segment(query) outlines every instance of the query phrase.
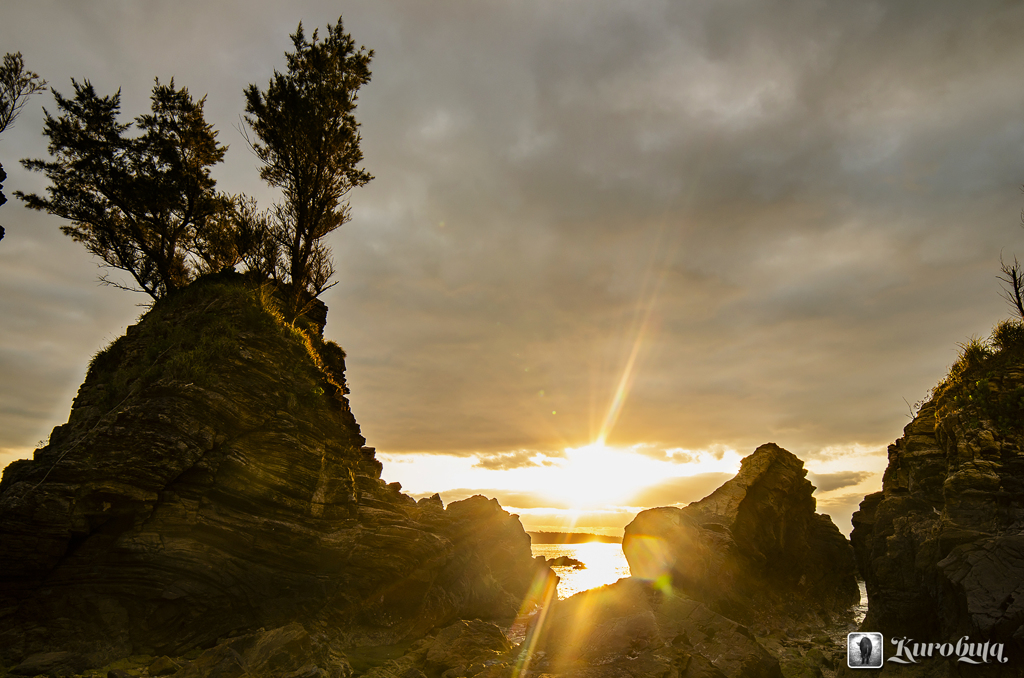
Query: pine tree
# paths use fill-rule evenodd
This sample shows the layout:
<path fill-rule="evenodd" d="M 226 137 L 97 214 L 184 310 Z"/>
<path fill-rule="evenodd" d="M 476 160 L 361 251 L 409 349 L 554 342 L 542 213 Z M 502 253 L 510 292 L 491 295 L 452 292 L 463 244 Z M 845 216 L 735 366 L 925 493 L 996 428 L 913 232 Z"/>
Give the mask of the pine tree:
<path fill-rule="evenodd" d="M 12 125 L 30 96 L 44 89 L 47 83 L 37 74 L 25 69 L 22 53 L 5 53 L 0 69 L 0 135 Z M 0 162 L 0 207 L 6 203 L 7 199 L 2 190 L 2 185 L 7 176 Z M 0 240 L 4 238 L 5 230 L 0 225 Z"/>
<path fill-rule="evenodd" d="M 11 127 L 27 100 L 31 95 L 43 90 L 47 83 L 38 74 L 26 70 L 24 66 L 24 60 L 20 52 L 5 54 L 0 69 L 0 133 Z"/>
<path fill-rule="evenodd" d="M 45 197 L 14 192 L 31 208 L 46 211 L 71 222 L 60 229 L 100 258 L 106 266 L 129 272 L 140 290 L 157 299 L 181 287 L 201 272 L 233 261 L 218 262 L 209 243 L 211 229 L 223 229 L 223 215 L 231 209 L 231 201 L 215 191 L 209 168 L 222 160 L 227 149 L 216 141 L 217 134 L 203 117 L 205 98 L 195 102 L 186 88 L 175 89 L 173 78 L 168 86 L 156 81 L 151 98 L 151 113 L 138 116 L 133 124 L 141 134 L 131 137 L 132 123 L 119 123 L 120 92 L 101 98 L 87 80 L 82 85 L 72 79 L 75 95 L 68 99 L 54 91 L 59 117 L 46 113 L 44 130 L 53 160 L 22 160 L 26 169 L 43 172 L 51 182 Z M 100 280 L 119 287 L 125 286 L 104 276 Z"/>
<path fill-rule="evenodd" d="M 348 195 L 352 188 L 364 185 L 374 177 L 358 166 L 362 158 L 358 128 L 354 115 L 358 89 L 370 80 L 369 64 L 374 53 L 362 47 L 357 50 L 351 37 L 344 32 L 340 16 L 336 25 L 328 25 L 326 38 L 320 41 L 316 29 L 307 41 L 301 23 L 291 37 L 295 51 L 286 53 L 287 73 L 275 72 L 264 92 L 252 84 L 246 90 L 246 120 L 258 139 L 250 144 L 263 164 L 259 175 L 271 185 L 282 189 L 284 200 L 263 216 L 269 232 L 270 252 L 272 275 L 289 287 L 293 318 L 301 314 L 306 304 L 331 286 L 330 280 L 334 273 L 331 254 L 322 239 L 350 220 Z"/>

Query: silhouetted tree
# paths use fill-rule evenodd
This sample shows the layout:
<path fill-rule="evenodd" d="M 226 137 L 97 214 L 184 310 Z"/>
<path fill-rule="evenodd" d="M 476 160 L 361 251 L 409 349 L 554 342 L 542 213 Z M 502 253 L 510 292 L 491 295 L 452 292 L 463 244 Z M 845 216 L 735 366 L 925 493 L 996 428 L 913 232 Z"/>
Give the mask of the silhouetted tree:
<path fill-rule="evenodd" d="M 11 127 L 27 100 L 31 95 L 44 89 L 47 83 L 35 73 L 25 69 L 23 57 L 20 52 L 5 54 L 0 71 L 0 133 Z"/>
<path fill-rule="evenodd" d="M 286 53 L 287 73 L 274 72 L 265 92 L 251 84 L 246 90 L 246 120 L 259 140 L 249 142 L 262 163 L 260 177 L 283 191 L 285 201 L 259 216 L 264 230 L 256 268 L 270 269 L 270 275 L 290 288 L 293 318 L 303 313 L 305 303 L 329 288 L 334 271 L 329 250 L 321 240 L 350 219 L 348 197 L 351 188 L 364 185 L 374 177 L 357 166 L 362 159 L 359 130 L 354 115 L 358 89 L 370 80 L 369 64 L 374 52 L 361 47 L 357 50 L 351 37 L 344 32 L 341 17 L 334 26 L 328 25 L 326 38 L 319 40 L 316 29 L 307 41 L 301 23 L 291 37 L 295 51 Z"/>
<path fill-rule="evenodd" d="M 227 148 L 216 143 L 217 132 L 203 119 L 204 98 L 194 102 L 186 88 L 175 89 L 173 78 L 168 86 L 156 81 L 151 97 L 151 113 L 138 116 L 133 123 L 142 134 L 129 138 L 132 123 L 119 123 L 120 91 L 110 96 L 99 97 L 88 80 L 81 84 L 72 80 L 75 96 L 68 99 L 53 91 L 60 114 L 56 119 L 46 112 L 44 133 L 49 139 L 48 149 L 54 160 L 22 160 L 27 169 L 44 172 L 51 182 L 46 197 L 15 192 L 30 208 L 46 211 L 72 222 L 60 229 L 100 258 L 106 266 L 129 272 L 140 289 L 156 299 L 188 283 L 195 275 L 237 261 L 222 237 L 232 201 L 215 191 L 209 167 L 221 161 Z M 114 286 L 125 287 L 104 276 L 101 280 Z"/>
<path fill-rule="evenodd" d="M 19 113 L 31 95 L 45 88 L 47 82 L 34 73 L 25 69 L 23 57 L 20 52 L 5 54 L 0 70 L 0 134 L 12 126 Z M 0 206 L 6 203 L 7 199 L 2 190 L 2 185 L 7 176 L 0 163 Z M 4 238 L 5 230 L 0 226 L 0 240 Z"/>

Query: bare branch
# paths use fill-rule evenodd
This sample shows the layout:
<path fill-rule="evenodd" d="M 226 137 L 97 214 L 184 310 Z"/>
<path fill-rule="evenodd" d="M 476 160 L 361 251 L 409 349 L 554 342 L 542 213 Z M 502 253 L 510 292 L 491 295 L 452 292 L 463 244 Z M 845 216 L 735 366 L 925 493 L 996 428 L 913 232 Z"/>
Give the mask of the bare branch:
<path fill-rule="evenodd" d="M 1012 264 L 1007 263 L 1000 257 L 1001 273 L 998 277 L 1002 284 L 1002 296 L 1014 309 L 1020 319 L 1024 320 L 1024 272 L 1018 260 L 1015 256 Z"/>

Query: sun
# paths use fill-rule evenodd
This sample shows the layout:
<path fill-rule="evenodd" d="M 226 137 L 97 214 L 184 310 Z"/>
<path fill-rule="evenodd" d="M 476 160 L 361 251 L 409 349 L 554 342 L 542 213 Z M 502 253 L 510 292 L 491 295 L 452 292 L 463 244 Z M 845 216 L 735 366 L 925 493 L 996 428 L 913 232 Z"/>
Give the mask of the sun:
<path fill-rule="evenodd" d="M 621 505 L 637 492 L 658 477 L 657 463 L 638 455 L 634 451 L 609 447 L 599 441 L 575 448 L 565 448 L 564 457 L 550 475 L 543 492 L 576 510 L 596 509 L 614 505 Z"/>

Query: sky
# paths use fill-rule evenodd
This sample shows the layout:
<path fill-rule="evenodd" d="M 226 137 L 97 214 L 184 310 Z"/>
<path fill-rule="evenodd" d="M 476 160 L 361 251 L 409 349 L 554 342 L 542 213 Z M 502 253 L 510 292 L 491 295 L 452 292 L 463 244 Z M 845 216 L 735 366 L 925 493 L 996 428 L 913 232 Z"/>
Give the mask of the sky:
<path fill-rule="evenodd" d="M 774 442 L 805 460 L 819 505 L 844 531 L 864 494 L 880 490 L 887 450 L 965 343 L 1010 314 L 997 283 L 1000 258 L 1024 257 L 1024 79 L 1024 5 L 1009 2 L 669 1 L 612 2 L 603 0 L 252 2 L 34 0 L 0 5 L 0 52 L 22 52 L 28 67 L 66 95 L 73 79 L 91 81 L 101 95 L 121 90 L 124 121 L 147 111 L 154 77 L 206 97 L 205 114 L 230 150 L 214 172 L 220 190 L 254 196 L 266 208 L 280 196 L 261 181 L 243 135 L 244 87 L 267 84 L 300 20 L 308 32 L 339 19 L 358 44 L 374 50 L 371 81 L 358 95 L 364 166 L 376 179 L 351 194 L 352 222 L 330 236 L 339 283 L 323 296 L 330 309 L 326 335 L 346 348 L 351 407 L 390 480 L 417 497 L 439 492 L 447 502 L 482 492 L 520 515 L 526 529 L 571 529 L 616 533 L 643 507 L 686 504 L 711 492 L 761 443 Z M 0 466 L 30 453 L 66 416 L 90 358 L 137 320 L 146 298 L 98 284 L 97 260 L 59 231 L 60 219 L 25 209 L 11 193 L 45 191 L 45 178 L 19 167 L 20 158 L 47 158 L 42 108 L 55 109 L 49 93 L 34 97 L 0 143 L 8 202 L 0 211 L 6 236 L 0 244 Z"/>

